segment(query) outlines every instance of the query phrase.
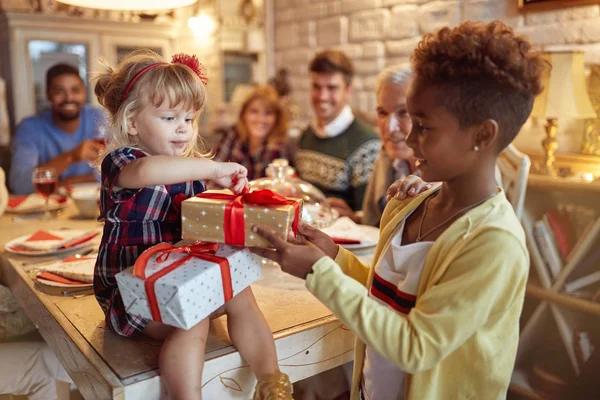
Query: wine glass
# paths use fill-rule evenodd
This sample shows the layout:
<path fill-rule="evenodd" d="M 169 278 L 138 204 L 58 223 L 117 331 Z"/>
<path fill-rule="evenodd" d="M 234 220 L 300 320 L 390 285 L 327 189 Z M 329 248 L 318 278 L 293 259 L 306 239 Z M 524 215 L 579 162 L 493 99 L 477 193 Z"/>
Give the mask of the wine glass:
<path fill-rule="evenodd" d="M 49 208 L 49 199 L 51 195 L 55 192 L 58 186 L 58 177 L 54 168 L 35 168 L 32 175 L 32 181 L 34 188 L 41 196 L 45 198 L 45 205 L 44 209 L 45 213 L 45 218 L 50 220 L 51 216 Z"/>

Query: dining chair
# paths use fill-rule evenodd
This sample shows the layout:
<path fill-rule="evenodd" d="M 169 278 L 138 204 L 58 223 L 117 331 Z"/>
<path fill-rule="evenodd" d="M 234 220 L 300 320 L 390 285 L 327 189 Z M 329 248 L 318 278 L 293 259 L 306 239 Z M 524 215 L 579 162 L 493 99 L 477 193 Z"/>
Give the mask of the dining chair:
<path fill-rule="evenodd" d="M 497 162 L 497 168 L 501 175 L 501 184 L 509 201 L 513 206 L 516 215 L 521 220 L 523 212 L 524 202 L 526 194 L 529 172 L 531 165 L 530 158 L 526 155 L 518 150 L 514 145 L 510 144 L 499 156 Z"/>

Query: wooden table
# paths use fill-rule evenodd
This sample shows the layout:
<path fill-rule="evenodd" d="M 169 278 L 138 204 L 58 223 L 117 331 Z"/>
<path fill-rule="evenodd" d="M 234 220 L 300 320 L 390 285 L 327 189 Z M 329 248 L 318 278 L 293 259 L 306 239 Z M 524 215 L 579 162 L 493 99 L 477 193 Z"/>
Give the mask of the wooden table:
<path fill-rule="evenodd" d="M 102 312 L 93 295 L 77 298 L 44 293 L 32 278 L 30 268 L 22 264 L 33 259 L 4 252 L 0 256 L 0 266 L 5 280 L 27 313 L 86 399 L 163 399 L 167 397 L 157 370 L 157 360 L 161 343 L 145 337 L 130 339 L 118 337 L 106 328 Z M 281 369 L 295 382 L 351 361 L 353 356 L 353 335 L 314 297 L 305 289 L 303 281 L 282 273 L 275 265 L 265 265 L 263 278 L 252 285 L 253 291 L 274 335 Z M 255 378 L 229 340 L 226 328 L 226 316 L 212 321 L 203 377 L 203 393 L 205 399 L 250 399 L 253 393 Z M 69 208 L 53 221 L 31 220 L 13 223 L 11 215 L 0 216 L 0 245 L 2 249 L 8 240 L 31 233 L 38 229 L 90 229 L 97 225 L 96 221 L 77 219 L 75 209 Z"/>

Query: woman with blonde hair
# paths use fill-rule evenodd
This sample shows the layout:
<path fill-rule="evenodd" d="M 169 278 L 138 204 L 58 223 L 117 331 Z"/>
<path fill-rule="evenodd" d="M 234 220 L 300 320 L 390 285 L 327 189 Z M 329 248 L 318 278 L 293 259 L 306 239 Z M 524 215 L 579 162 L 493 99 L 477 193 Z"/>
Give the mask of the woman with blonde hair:
<path fill-rule="evenodd" d="M 271 86 L 257 86 L 247 96 L 242 104 L 237 124 L 228 131 L 224 136 L 216 150 L 215 161 L 226 161 L 239 163 L 247 168 L 249 180 L 265 177 L 265 169 L 270 162 L 277 158 L 289 158 L 289 152 L 286 139 L 288 127 L 288 120 L 286 114 L 279 101 L 277 93 Z"/>

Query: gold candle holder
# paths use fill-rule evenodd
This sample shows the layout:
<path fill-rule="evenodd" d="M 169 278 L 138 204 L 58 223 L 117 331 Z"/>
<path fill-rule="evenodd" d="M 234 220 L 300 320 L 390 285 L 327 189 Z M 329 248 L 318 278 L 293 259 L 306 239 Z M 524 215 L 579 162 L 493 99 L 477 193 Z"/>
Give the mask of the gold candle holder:
<path fill-rule="evenodd" d="M 545 156 L 543 170 L 545 174 L 553 176 L 557 176 L 557 172 L 554 164 L 556 159 L 555 154 L 558 147 L 558 143 L 556 139 L 556 134 L 558 126 L 558 120 L 555 118 L 548 118 L 545 127 L 546 134 L 546 138 L 542 141 L 542 145 L 545 151 Z"/>

